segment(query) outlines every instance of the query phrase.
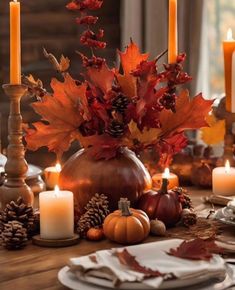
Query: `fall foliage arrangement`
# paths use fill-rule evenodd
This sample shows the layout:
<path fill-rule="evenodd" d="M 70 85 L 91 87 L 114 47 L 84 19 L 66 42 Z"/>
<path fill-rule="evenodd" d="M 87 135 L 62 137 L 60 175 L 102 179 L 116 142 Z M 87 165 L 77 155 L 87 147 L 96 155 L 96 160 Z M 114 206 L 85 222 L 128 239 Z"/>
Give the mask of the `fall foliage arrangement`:
<path fill-rule="evenodd" d="M 84 70 L 80 79 L 74 78 L 69 74 L 69 60 L 62 56 L 60 63 L 50 54 L 45 54 L 61 74 L 63 81 L 53 78 L 51 82 L 52 94 L 43 89 L 42 83 L 31 76 L 26 79 L 31 91 L 37 95 L 37 101 L 32 104 L 33 108 L 41 117 L 40 121 L 26 127 L 26 140 L 28 149 L 35 150 L 43 146 L 47 146 L 49 150 L 54 152 L 59 156 L 69 148 L 72 141 L 78 140 L 82 147 L 89 149 L 89 153 L 96 159 L 109 159 L 115 157 L 123 147 L 127 147 L 136 152 L 148 148 L 152 148 L 156 150 L 164 163 L 169 162 L 172 155 L 178 152 L 188 144 L 184 132 L 188 129 L 196 129 L 207 126 L 206 117 L 211 108 L 212 101 L 206 100 L 199 94 L 191 100 L 188 91 L 180 88 L 180 86 L 190 81 L 191 77 L 183 70 L 183 64 L 185 60 L 185 54 L 178 55 L 176 63 L 159 66 L 158 61 L 164 53 L 152 60 L 147 53 L 141 54 L 138 47 L 132 40 L 124 52 L 118 51 L 120 65 L 112 68 L 108 67 L 105 59 L 97 56 L 97 51 L 106 47 L 103 29 L 94 29 L 99 17 L 93 16 L 93 11 L 101 8 L 103 0 L 74 0 L 67 5 L 68 9 L 78 14 L 76 20 L 77 24 L 85 27 L 85 31 L 80 35 L 80 43 L 89 48 L 91 52 L 90 56 L 79 53 L 81 57 Z"/>

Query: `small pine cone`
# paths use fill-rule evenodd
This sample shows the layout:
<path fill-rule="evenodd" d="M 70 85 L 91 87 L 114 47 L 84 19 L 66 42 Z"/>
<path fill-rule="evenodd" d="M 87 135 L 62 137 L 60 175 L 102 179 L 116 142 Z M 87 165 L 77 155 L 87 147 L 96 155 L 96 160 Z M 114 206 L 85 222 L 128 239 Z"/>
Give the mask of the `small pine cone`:
<path fill-rule="evenodd" d="M 0 237 L 0 244 L 4 247 L 9 250 L 20 249 L 26 246 L 28 240 L 27 237 L 27 232 L 26 228 L 23 227 L 23 224 L 17 221 L 9 221 L 9 222 L 5 224 Z"/>
<path fill-rule="evenodd" d="M 188 209 L 184 209 L 182 213 L 181 219 L 181 223 L 185 226 L 189 228 L 191 226 L 197 223 L 197 215 L 192 211 Z"/>
<path fill-rule="evenodd" d="M 121 137 L 124 133 L 125 128 L 123 123 L 119 122 L 120 121 L 113 120 L 109 126 L 108 131 L 107 129 L 107 133 L 111 136 L 115 138 Z"/>
<path fill-rule="evenodd" d="M 183 209 L 191 209 L 193 208 L 191 199 L 186 189 L 179 187 L 177 187 L 172 190 L 177 193 L 179 197 L 179 202 L 180 200 Z"/>
<path fill-rule="evenodd" d="M 25 204 L 22 197 L 18 197 L 17 201 L 12 201 L 6 205 L 5 209 L 1 212 L 0 217 L 0 223 L 4 224 L 10 221 L 17 221 L 23 224 L 23 226 L 27 229 L 29 237 L 33 234 L 35 226 L 34 223 L 35 217 L 33 207 Z M 0 226 L 0 230 L 2 228 L 1 224 Z"/>
<path fill-rule="evenodd" d="M 113 99 L 112 104 L 112 109 L 116 111 L 116 112 L 123 113 L 124 113 L 127 108 L 129 103 L 130 103 L 129 98 L 122 94 L 119 94 L 118 96 Z"/>
<path fill-rule="evenodd" d="M 93 227 L 102 226 L 104 220 L 107 215 L 109 214 L 108 201 L 107 197 L 103 194 L 99 195 L 100 194 L 95 194 L 88 203 L 85 208 L 86 212 L 82 215 L 77 224 L 77 230 L 80 235 L 84 237 L 86 236 L 86 232 L 91 228 Z"/>

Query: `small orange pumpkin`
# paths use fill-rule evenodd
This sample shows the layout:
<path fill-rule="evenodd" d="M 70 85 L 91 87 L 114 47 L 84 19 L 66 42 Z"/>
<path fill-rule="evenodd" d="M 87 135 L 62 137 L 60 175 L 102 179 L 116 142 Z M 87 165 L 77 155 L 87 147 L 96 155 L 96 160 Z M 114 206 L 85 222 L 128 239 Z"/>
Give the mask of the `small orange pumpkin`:
<path fill-rule="evenodd" d="M 99 241 L 103 239 L 104 237 L 104 233 L 102 228 L 90 228 L 87 232 L 86 236 L 88 240 L 93 241 Z"/>
<path fill-rule="evenodd" d="M 105 218 L 103 226 L 104 233 L 107 238 L 118 243 L 125 244 L 133 244 L 138 243 L 145 239 L 149 235 L 150 229 L 150 222 L 148 217 L 146 213 L 141 210 L 130 208 L 130 202 L 125 198 L 121 198 L 119 202 L 119 209 L 110 214 Z"/>

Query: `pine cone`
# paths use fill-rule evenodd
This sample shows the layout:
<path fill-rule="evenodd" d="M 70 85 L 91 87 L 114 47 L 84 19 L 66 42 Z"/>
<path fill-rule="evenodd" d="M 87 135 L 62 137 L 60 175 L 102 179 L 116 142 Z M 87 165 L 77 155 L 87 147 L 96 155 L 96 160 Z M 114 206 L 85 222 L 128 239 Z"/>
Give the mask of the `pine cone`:
<path fill-rule="evenodd" d="M 107 131 L 108 134 L 115 138 L 121 137 L 124 133 L 124 128 L 125 130 L 124 124 L 115 120 L 113 120 L 110 125 Z"/>
<path fill-rule="evenodd" d="M 172 190 L 177 193 L 179 196 L 179 201 L 181 202 L 183 210 L 184 209 L 188 209 L 186 208 L 190 209 L 193 208 L 191 199 L 189 195 L 188 194 L 187 190 L 180 187 L 177 187 Z"/>
<path fill-rule="evenodd" d="M 127 108 L 127 107 L 129 103 L 129 98 L 122 94 L 120 94 L 115 98 L 113 99 L 112 104 L 112 109 L 116 111 L 116 112 L 123 113 L 124 113 Z"/>
<path fill-rule="evenodd" d="M 34 227 L 35 218 L 33 208 L 34 207 L 24 204 L 22 197 L 19 197 L 16 202 L 12 201 L 6 205 L 5 209 L 0 213 L 0 231 L 2 227 L 3 229 L 3 224 L 4 224 L 10 221 L 18 221 L 23 224 L 23 225 L 27 230 L 29 236 L 31 236 L 34 232 Z"/>
<path fill-rule="evenodd" d="M 108 201 L 107 197 L 103 194 L 99 195 L 100 194 L 95 194 L 85 207 L 86 212 L 82 215 L 77 224 L 77 230 L 80 235 L 84 237 L 89 229 L 93 227 L 102 226 L 103 222 L 105 218 L 109 213 L 108 205 Z"/>
<path fill-rule="evenodd" d="M 197 215 L 192 211 L 188 209 L 184 209 L 182 213 L 181 219 L 181 223 L 185 226 L 189 228 L 191 226 L 195 224 L 196 224 L 197 220 Z"/>
<path fill-rule="evenodd" d="M 0 237 L 0 244 L 4 247 L 9 250 L 18 249 L 22 248 L 26 246 L 28 240 L 27 237 L 27 232 L 26 228 L 23 227 L 23 224 L 17 221 L 9 221 L 8 223 L 4 224 L 4 227 Z"/>

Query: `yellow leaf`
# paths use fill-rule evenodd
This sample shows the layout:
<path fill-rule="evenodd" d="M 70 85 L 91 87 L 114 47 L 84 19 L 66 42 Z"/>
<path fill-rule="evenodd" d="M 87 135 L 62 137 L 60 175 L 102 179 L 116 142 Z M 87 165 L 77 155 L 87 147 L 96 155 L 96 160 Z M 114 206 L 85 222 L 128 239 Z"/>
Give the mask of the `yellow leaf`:
<path fill-rule="evenodd" d="M 201 129 L 201 136 L 203 141 L 208 145 L 215 145 L 223 141 L 224 140 L 225 132 L 225 120 L 217 120 L 213 114 L 207 116 L 206 120 L 209 126 Z"/>
<path fill-rule="evenodd" d="M 154 128 L 150 129 L 149 130 L 145 128 L 142 132 L 138 129 L 137 124 L 133 121 L 131 121 L 129 125 L 129 129 L 131 134 L 131 139 L 136 139 L 140 142 L 146 144 L 150 144 L 155 141 L 157 141 L 159 134 L 160 136 L 161 129 Z"/>

